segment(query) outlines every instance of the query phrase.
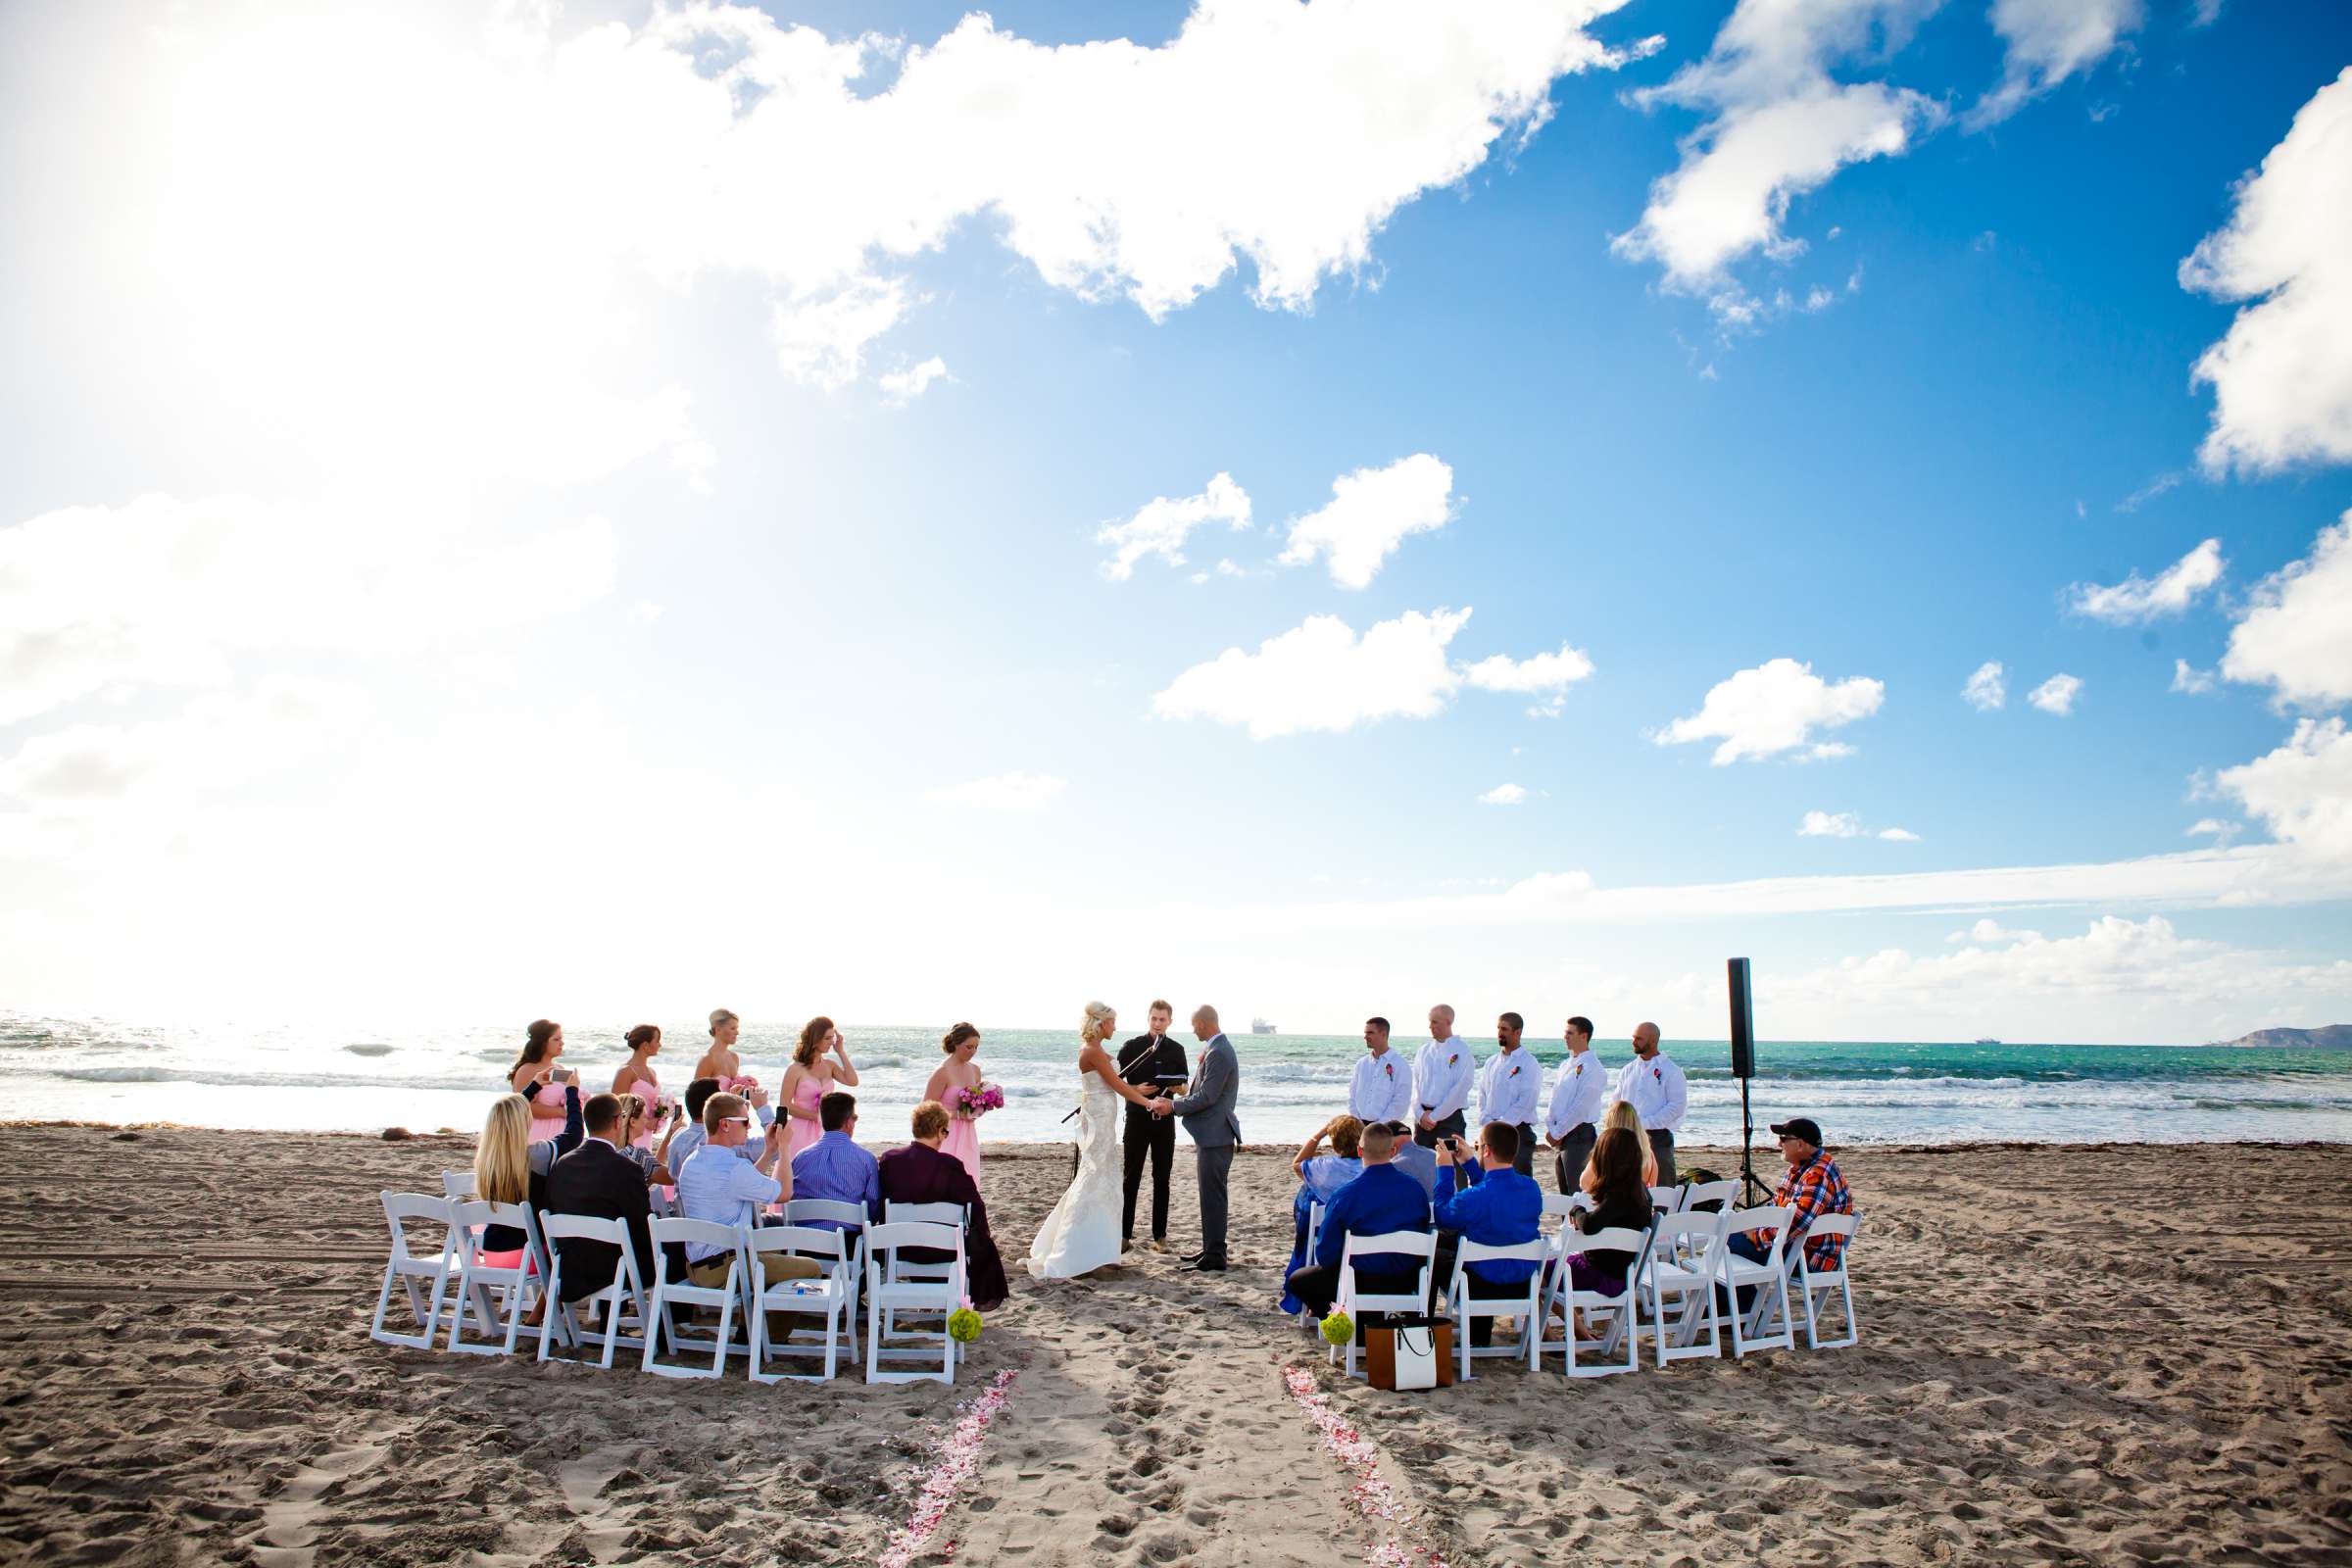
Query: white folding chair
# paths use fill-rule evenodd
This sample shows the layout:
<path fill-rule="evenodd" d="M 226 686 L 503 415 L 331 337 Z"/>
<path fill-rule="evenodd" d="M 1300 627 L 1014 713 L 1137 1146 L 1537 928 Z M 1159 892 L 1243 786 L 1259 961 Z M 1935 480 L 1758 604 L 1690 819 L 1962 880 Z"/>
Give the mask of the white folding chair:
<path fill-rule="evenodd" d="M 1648 1189 L 1655 1211 L 1662 1214 L 1680 1212 L 1687 1207 L 1684 1198 L 1689 1188 L 1685 1185 L 1653 1186 Z"/>
<path fill-rule="evenodd" d="M 1465 1238 L 1458 1241 L 1453 1271 L 1447 1286 L 1447 1311 L 1454 1321 L 1454 1335 L 1460 1366 L 1459 1382 L 1473 1379 L 1472 1362 L 1475 1356 L 1527 1356 L 1532 1370 L 1537 1359 L 1533 1345 L 1540 1343 L 1540 1299 L 1544 1260 L 1551 1249 L 1541 1237 L 1523 1244 L 1483 1245 Z M 1472 1295 L 1468 1267 L 1472 1262 L 1524 1259 L 1534 1265 L 1521 1295 L 1500 1298 Z M 1475 1317 L 1496 1318 L 1515 1315 L 1522 1320 L 1522 1335 L 1517 1343 L 1474 1348 L 1471 1344 L 1470 1323 Z"/>
<path fill-rule="evenodd" d="M 538 1261 L 542 1256 L 535 1220 L 527 1203 L 460 1200 L 451 1202 L 453 1233 L 458 1236 L 459 1265 L 456 1276 L 457 1297 L 446 1348 L 453 1352 L 474 1354 L 514 1354 L 520 1336 L 525 1303 L 535 1296 L 545 1300 L 545 1285 Z M 513 1266 L 493 1266 L 484 1261 L 481 1244 L 483 1233 L 492 1225 L 514 1228 L 523 1236 L 522 1262 Z M 470 1342 L 463 1336 L 469 1308 L 485 1339 Z M 507 1321 L 503 1341 L 492 1341 L 501 1314 Z"/>
<path fill-rule="evenodd" d="M 957 1347 L 947 1327 L 947 1316 L 960 1306 L 966 1293 L 963 1231 L 954 1224 L 897 1221 L 870 1228 L 867 1233 L 866 1295 L 866 1382 L 906 1382 L 930 1379 L 953 1385 Z M 896 1334 L 884 1326 L 898 1312 L 940 1315 L 940 1370 L 884 1372 L 880 1365 L 885 1358 L 928 1357 L 928 1348 L 884 1344 Z M 917 1273 L 906 1272 L 897 1254 L 903 1249 L 928 1249 L 951 1253 L 946 1263 L 909 1263 Z"/>
<path fill-rule="evenodd" d="M 455 1267 L 453 1244 L 462 1233 L 451 1222 L 450 1200 L 425 1195 L 384 1192 L 380 1195 L 391 1237 L 388 1260 L 370 1329 L 370 1338 L 382 1344 L 430 1350 L 436 1342 L 442 1300 Z M 417 1334 L 405 1335 L 385 1327 L 395 1281 L 403 1285 L 415 1319 L 421 1327 Z M 420 1221 L 439 1224 L 445 1228 L 438 1248 L 429 1253 L 418 1250 L 408 1235 L 408 1224 Z M 429 1296 L 419 1282 L 431 1280 Z"/>
<path fill-rule="evenodd" d="M 663 1376 L 683 1378 L 716 1378 L 723 1375 L 726 1357 L 734 1344 L 733 1315 L 738 1303 L 742 1270 L 741 1232 L 734 1226 L 691 1219 L 655 1217 L 648 1221 L 657 1264 L 654 1289 L 648 1300 L 641 1369 Z M 719 1286 L 708 1287 L 669 1278 L 670 1256 L 667 1244 L 722 1248 L 711 1261 L 723 1259 L 727 1272 Z M 670 1313 L 679 1305 L 718 1308 L 720 1316 L 715 1340 L 702 1340 L 680 1333 Z M 658 1359 L 663 1335 L 668 1336 L 673 1353 L 710 1349 L 712 1356 L 709 1369 L 662 1364 Z"/>
<path fill-rule="evenodd" d="M 1401 1231 L 1370 1236 L 1346 1235 L 1338 1267 L 1339 1280 L 1334 1308 L 1356 1321 L 1364 1311 L 1375 1311 L 1422 1316 L 1429 1315 L 1437 1240 L 1435 1232 Z M 1415 1259 L 1415 1288 L 1410 1294 L 1362 1292 L 1358 1286 L 1355 1259 L 1359 1256 L 1405 1256 Z M 1356 1376 L 1357 1335 L 1350 1334 L 1344 1352 L 1347 1376 Z M 1339 1359 L 1340 1348 L 1334 1346 L 1326 1359 Z"/>
<path fill-rule="evenodd" d="M 1804 1308 L 1808 1346 L 1815 1349 L 1852 1347 L 1858 1340 L 1858 1326 L 1848 1273 L 1848 1260 L 1858 1229 L 1858 1214 L 1819 1214 L 1809 1223 L 1796 1248 L 1793 1268 Z M 1846 1324 L 1843 1338 L 1826 1341 L 1820 1338 L 1815 1297 L 1834 1291 L 1839 1296 Z M 1844 1237 L 1846 1243 L 1839 1252 L 1838 1266 L 1832 1269 L 1814 1269 L 1803 1244 L 1822 1237 Z"/>
<path fill-rule="evenodd" d="M 1718 1283 L 1727 1295 L 1733 1352 L 1738 1357 L 1761 1348 L 1793 1348 L 1792 1325 L 1788 1307 L 1787 1260 L 1788 1228 L 1795 1213 L 1791 1206 L 1767 1206 L 1728 1212 L 1724 1217 L 1721 1245 L 1716 1250 Z M 1765 1258 L 1760 1262 L 1740 1256 L 1730 1245 L 1732 1238 L 1768 1229 L 1775 1231 Z M 1752 1288 L 1757 1295 L 1748 1309 L 1739 1307 L 1739 1291 Z"/>
<path fill-rule="evenodd" d="M 1679 1211 L 1701 1209 L 1712 1203 L 1718 1208 L 1730 1208 L 1740 1201 L 1741 1194 L 1741 1182 L 1736 1178 L 1709 1182 L 1686 1184 L 1682 1190 L 1683 1197 Z"/>
<path fill-rule="evenodd" d="M 1604 1376 L 1640 1370 L 1639 1302 L 1651 1253 L 1651 1229 L 1613 1228 L 1586 1234 L 1566 1227 L 1559 1233 L 1540 1313 L 1538 1342 L 1531 1351 L 1530 1369 L 1540 1370 L 1543 1350 L 1541 1333 L 1556 1307 L 1563 1324 L 1563 1373 L 1570 1378 Z M 1566 1262 L 1570 1254 L 1590 1251 L 1622 1251 L 1632 1254 L 1624 1292 L 1614 1296 L 1575 1287 Z M 1579 1364 L 1574 1316 L 1580 1308 L 1591 1322 L 1608 1321 L 1604 1336 L 1592 1349 L 1593 1360 Z"/>
<path fill-rule="evenodd" d="M 969 1213 L 963 1205 L 950 1202 L 912 1203 L 885 1200 L 884 1223 L 923 1223 L 955 1226 L 961 1233 L 969 1229 Z M 936 1281 L 945 1277 L 948 1263 L 917 1263 L 894 1256 L 890 1268 L 886 1273 L 893 1282 Z M 886 1309 L 884 1316 L 886 1334 L 896 1335 L 895 1309 Z"/>
<path fill-rule="evenodd" d="M 445 1198 L 453 1200 L 473 1199 L 477 1192 L 474 1173 L 471 1168 L 461 1170 L 443 1170 L 441 1179 Z"/>
<path fill-rule="evenodd" d="M 566 1347 L 584 1348 L 589 1337 L 581 1328 L 576 1309 L 594 1304 L 602 1308 L 604 1348 L 599 1366 L 611 1369 L 617 1348 L 644 1349 L 644 1330 L 649 1318 L 645 1296 L 625 1221 L 547 1211 L 539 1216 L 540 1231 L 550 1261 L 547 1309 L 541 1321 L 537 1360 L 549 1360 L 551 1338 Z M 562 1299 L 562 1240 L 568 1237 L 615 1246 L 618 1255 L 612 1280 L 603 1289 L 568 1304 Z M 624 1321 L 633 1317 L 639 1331 L 632 1335 L 623 1332 Z"/>
<path fill-rule="evenodd" d="M 1648 1316 L 1655 1335 L 1657 1359 L 1662 1368 L 1674 1359 L 1717 1356 L 1720 1352 L 1720 1315 L 1716 1309 L 1714 1293 L 1718 1272 L 1717 1263 L 1727 1213 L 1684 1211 L 1655 1218 L 1650 1252 L 1643 1271 L 1648 1285 Z M 1683 1261 L 1686 1246 L 1696 1254 Z M 1667 1310 L 1670 1299 L 1680 1309 L 1674 1314 Z M 1705 1345 L 1697 1344 L 1701 1328 L 1705 1331 Z"/>
<path fill-rule="evenodd" d="M 783 1201 L 777 1212 L 784 1225 L 815 1226 L 823 1230 L 837 1224 L 845 1229 L 850 1268 L 853 1325 L 857 1317 L 863 1278 L 866 1253 L 865 1235 L 871 1219 L 863 1204 L 843 1200 L 797 1199 Z"/>
<path fill-rule="evenodd" d="M 756 1227 L 744 1235 L 744 1281 L 751 1347 L 748 1372 L 753 1381 L 771 1384 L 791 1375 L 803 1381 L 832 1381 L 836 1371 L 839 1343 L 846 1326 L 851 1358 L 857 1360 L 856 1291 L 852 1282 L 854 1244 L 846 1231 L 792 1225 Z M 767 1282 L 762 1258 L 772 1251 L 809 1258 L 824 1271 L 818 1278 Z M 822 1344 L 802 1343 L 791 1329 L 771 1341 L 767 1326 L 770 1312 L 822 1317 Z M 768 1356 L 822 1355 L 822 1375 L 814 1377 L 767 1371 Z"/>

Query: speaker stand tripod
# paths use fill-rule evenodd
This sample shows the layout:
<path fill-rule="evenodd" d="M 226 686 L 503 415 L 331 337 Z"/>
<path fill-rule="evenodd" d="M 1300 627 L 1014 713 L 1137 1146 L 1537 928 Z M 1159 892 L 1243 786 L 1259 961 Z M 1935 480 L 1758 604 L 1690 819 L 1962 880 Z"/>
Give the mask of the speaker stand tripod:
<path fill-rule="evenodd" d="M 1742 1205 L 1755 1206 L 1760 1202 L 1769 1202 L 1772 1194 L 1754 1174 L 1752 1166 L 1752 1123 L 1749 1102 L 1749 1080 L 1744 1076 L 1740 1080 L 1742 1115 L 1741 1162 L 1742 1182 Z"/>

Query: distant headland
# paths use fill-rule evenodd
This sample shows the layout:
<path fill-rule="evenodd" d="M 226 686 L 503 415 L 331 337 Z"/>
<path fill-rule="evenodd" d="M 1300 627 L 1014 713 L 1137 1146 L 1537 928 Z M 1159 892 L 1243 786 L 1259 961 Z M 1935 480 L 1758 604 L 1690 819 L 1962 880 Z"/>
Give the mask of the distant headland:
<path fill-rule="evenodd" d="M 2311 1048 L 2340 1050 L 2352 1050 L 2352 1024 L 2334 1024 L 2312 1029 L 2278 1027 L 2257 1030 L 2231 1041 L 2214 1043 L 2236 1048 L 2277 1049 Z"/>

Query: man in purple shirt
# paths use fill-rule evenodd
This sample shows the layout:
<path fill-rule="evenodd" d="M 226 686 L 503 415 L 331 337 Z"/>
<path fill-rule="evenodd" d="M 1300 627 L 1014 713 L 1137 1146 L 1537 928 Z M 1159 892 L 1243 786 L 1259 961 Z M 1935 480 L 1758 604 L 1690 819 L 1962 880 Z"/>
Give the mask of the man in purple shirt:
<path fill-rule="evenodd" d="M 862 1204 L 870 1221 L 878 1223 L 882 1217 L 878 1158 L 855 1143 L 857 1119 L 855 1097 L 837 1090 L 823 1096 L 819 1102 L 820 1140 L 794 1156 L 790 1167 L 793 1197 Z M 842 1229 L 840 1222 L 808 1221 L 816 1228 Z"/>

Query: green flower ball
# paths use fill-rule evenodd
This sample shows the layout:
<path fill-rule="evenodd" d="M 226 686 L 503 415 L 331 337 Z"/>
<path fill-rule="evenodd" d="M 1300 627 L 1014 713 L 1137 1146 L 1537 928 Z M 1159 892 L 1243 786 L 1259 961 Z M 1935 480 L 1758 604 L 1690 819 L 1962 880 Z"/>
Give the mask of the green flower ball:
<path fill-rule="evenodd" d="M 1353 1337 L 1354 1329 L 1351 1319 L 1344 1312 L 1335 1311 L 1321 1320 L 1320 1331 L 1325 1341 L 1332 1346 L 1344 1346 Z"/>
<path fill-rule="evenodd" d="M 980 1314 L 971 1308 L 957 1308 L 948 1319 L 948 1331 L 952 1339 L 959 1343 L 968 1344 L 974 1342 L 981 1336 L 983 1320 Z"/>

